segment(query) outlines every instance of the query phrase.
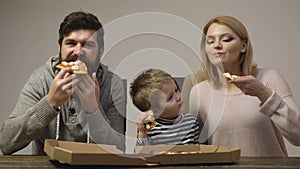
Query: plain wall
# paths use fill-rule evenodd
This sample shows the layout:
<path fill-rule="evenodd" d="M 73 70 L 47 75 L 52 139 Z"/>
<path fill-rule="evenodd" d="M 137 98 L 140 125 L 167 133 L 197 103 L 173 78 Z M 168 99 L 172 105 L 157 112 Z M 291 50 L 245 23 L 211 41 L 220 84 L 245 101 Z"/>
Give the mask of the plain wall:
<path fill-rule="evenodd" d="M 138 13 L 151 12 L 168 13 L 161 16 L 169 16 L 171 20 L 177 17 L 177 21 L 186 22 L 187 28 L 172 27 L 172 23 L 164 22 L 163 17 L 156 18 L 161 22 L 156 27 L 168 28 L 171 32 L 175 32 L 184 36 L 195 35 L 190 38 L 193 48 L 171 36 L 166 36 L 167 32 L 163 35 L 155 33 L 133 34 L 114 43 L 106 51 L 103 62 L 110 65 L 110 69 L 120 74 L 122 78 L 126 78 L 128 83 L 137 72 L 148 67 L 156 67 L 163 68 L 176 77 L 184 76 L 199 69 L 200 62 L 196 53 L 192 49 L 198 50 L 200 38 L 197 33 L 210 18 L 219 15 L 231 15 L 242 21 L 248 29 L 254 49 L 254 58 L 257 64 L 262 67 L 274 68 L 284 76 L 293 92 L 296 102 L 300 104 L 300 80 L 297 68 L 300 62 L 299 52 L 300 46 L 299 40 L 300 36 L 300 0 L 212 0 L 208 1 L 200 0 L 90 0 L 83 1 L 79 0 L 50 0 L 46 1 L 36 0 L 0 0 L 1 42 L 0 51 L 1 56 L 0 69 L 1 84 L 0 123 L 4 121 L 12 111 L 18 98 L 19 93 L 23 85 L 34 69 L 45 63 L 47 59 L 58 52 L 57 44 L 59 24 L 66 15 L 73 11 L 82 10 L 92 12 L 97 15 L 105 26 L 109 27 L 127 17 L 132 20 L 131 15 Z M 130 98 L 128 98 L 128 112 L 129 117 L 127 125 L 127 152 L 131 152 L 135 143 L 136 125 L 134 121 L 136 117 L 136 109 L 132 106 Z M 129 24 L 124 23 L 119 27 L 113 27 L 118 31 L 129 31 L 140 26 L 139 23 Z M 300 148 L 286 143 L 290 156 L 300 156 Z M 105 41 L 119 36 L 106 30 Z M 153 20 L 142 20 L 142 24 L 151 28 Z M 17 153 L 29 153 L 29 147 Z"/>

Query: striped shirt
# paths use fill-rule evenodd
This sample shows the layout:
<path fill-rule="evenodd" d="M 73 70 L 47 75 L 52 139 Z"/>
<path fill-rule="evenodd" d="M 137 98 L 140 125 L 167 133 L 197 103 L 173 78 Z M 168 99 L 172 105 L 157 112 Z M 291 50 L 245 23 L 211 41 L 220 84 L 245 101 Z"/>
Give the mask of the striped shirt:
<path fill-rule="evenodd" d="M 148 131 L 147 132 L 148 137 L 147 139 L 143 139 L 137 138 L 137 142 L 136 145 L 138 146 L 153 145 L 174 145 L 195 144 L 199 144 L 199 127 L 197 119 L 191 114 L 180 114 L 175 120 L 171 120 L 163 119 L 160 118 L 156 119 L 156 126 L 152 129 Z"/>

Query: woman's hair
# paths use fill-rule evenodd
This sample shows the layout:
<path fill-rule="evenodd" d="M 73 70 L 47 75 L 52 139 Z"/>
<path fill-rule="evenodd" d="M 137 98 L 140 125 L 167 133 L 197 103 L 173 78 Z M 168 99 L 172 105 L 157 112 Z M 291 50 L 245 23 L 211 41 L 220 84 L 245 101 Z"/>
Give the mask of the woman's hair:
<path fill-rule="evenodd" d="M 168 83 L 172 80 L 174 80 L 176 84 L 177 86 L 177 84 L 173 77 L 169 74 L 159 69 L 156 69 L 152 68 L 143 72 L 137 76 L 130 86 L 130 93 L 133 103 L 139 110 L 144 112 L 149 110 L 151 105 L 150 106 L 149 96 L 152 91 L 156 89 L 162 89 L 163 85 Z"/>
<path fill-rule="evenodd" d="M 101 22 L 100 22 L 96 16 L 90 13 L 81 11 L 76 11 L 78 12 L 73 12 L 68 15 L 64 18 L 64 21 L 60 24 L 59 33 L 59 37 L 58 42 L 60 46 L 62 46 L 62 42 L 64 37 L 70 34 L 71 32 L 82 29 L 93 30 L 97 31 L 97 40 L 99 48 L 99 51 L 103 46 L 104 48 L 104 41 L 103 39 L 104 33 Z"/>
<path fill-rule="evenodd" d="M 245 52 L 240 54 L 240 68 L 242 72 L 242 75 L 254 75 L 255 77 L 257 70 L 257 66 L 253 62 L 253 51 L 250 39 L 247 30 L 243 24 L 240 21 L 233 17 L 229 16 L 218 16 L 214 18 L 213 18 L 207 23 L 203 29 L 203 34 L 201 42 L 201 49 L 200 47 L 202 60 L 201 71 L 202 75 L 204 78 L 217 83 L 220 81 L 219 76 L 217 69 L 210 61 L 205 50 L 207 32 L 210 26 L 214 23 L 215 23 L 226 26 L 236 33 L 237 35 L 241 40 L 242 41 L 246 42 L 247 47 Z"/>

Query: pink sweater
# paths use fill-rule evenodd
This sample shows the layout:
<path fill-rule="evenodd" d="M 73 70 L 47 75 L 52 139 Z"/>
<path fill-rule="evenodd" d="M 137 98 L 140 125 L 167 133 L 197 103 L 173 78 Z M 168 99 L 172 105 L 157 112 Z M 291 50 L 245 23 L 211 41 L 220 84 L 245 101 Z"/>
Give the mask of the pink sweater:
<path fill-rule="evenodd" d="M 241 148 L 241 156 L 287 156 L 286 148 L 284 143 L 283 136 L 290 142 L 295 145 L 300 145 L 300 110 L 293 97 L 290 89 L 288 85 L 281 75 L 275 71 L 270 69 L 260 69 L 257 78 L 265 85 L 271 89 L 273 93 L 263 105 L 257 97 L 245 95 L 241 92 L 231 93 L 225 93 L 211 88 L 209 81 L 203 81 L 192 88 L 190 100 L 190 112 L 197 116 L 202 129 L 200 135 L 200 142 L 208 141 L 208 144 L 221 145 L 233 148 Z"/>

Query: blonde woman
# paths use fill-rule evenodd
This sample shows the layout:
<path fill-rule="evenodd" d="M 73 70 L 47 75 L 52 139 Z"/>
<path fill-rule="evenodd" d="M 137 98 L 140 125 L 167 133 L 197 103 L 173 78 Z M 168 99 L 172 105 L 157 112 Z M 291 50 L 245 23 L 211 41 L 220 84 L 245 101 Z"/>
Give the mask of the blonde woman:
<path fill-rule="evenodd" d="M 290 143 L 300 146 L 300 110 L 293 97 L 290 89 L 287 83 L 279 73 L 271 69 L 260 68 L 255 65 L 253 61 L 253 52 L 251 42 L 245 27 L 238 19 L 228 16 L 219 16 L 210 20 L 205 26 L 203 30 L 203 36 L 201 44 L 201 55 L 203 63 L 202 68 L 202 76 L 205 80 L 193 87 L 190 94 L 190 112 L 196 112 L 202 127 L 200 138 L 201 142 L 206 141 L 210 144 L 224 145 L 229 147 L 240 148 L 242 156 L 287 156 L 287 152 L 283 138 L 284 136 Z M 233 79 L 225 78 L 222 73 L 228 73 L 235 76 Z"/>

